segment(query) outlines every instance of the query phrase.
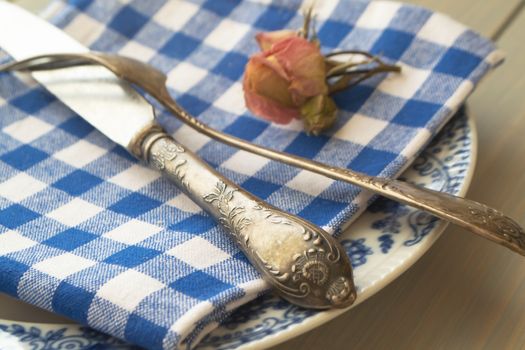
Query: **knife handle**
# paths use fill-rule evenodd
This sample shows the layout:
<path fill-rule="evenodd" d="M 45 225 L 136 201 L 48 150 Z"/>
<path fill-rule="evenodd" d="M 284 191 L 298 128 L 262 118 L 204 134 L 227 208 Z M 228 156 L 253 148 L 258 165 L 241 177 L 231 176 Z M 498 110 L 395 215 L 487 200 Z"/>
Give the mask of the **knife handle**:
<path fill-rule="evenodd" d="M 133 154 L 162 172 L 194 201 L 216 219 L 228 232 L 251 262 L 271 285 L 282 297 L 295 304 L 309 308 L 324 309 L 334 307 L 342 308 L 351 305 L 356 297 L 350 261 L 343 248 L 333 237 L 320 228 L 298 217 L 282 211 L 240 188 L 213 169 L 197 156 L 176 141 L 155 124 L 149 127 L 128 147 Z"/>

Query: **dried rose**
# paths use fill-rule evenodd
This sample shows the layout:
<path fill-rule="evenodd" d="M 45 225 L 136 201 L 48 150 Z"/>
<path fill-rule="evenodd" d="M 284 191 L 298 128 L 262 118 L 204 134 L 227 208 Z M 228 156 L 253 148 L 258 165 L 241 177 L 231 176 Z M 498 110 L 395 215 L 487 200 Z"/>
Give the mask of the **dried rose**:
<path fill-rule="evenodd" d="M 264 33 L 258 36 L 258 40 L 262 48 L 269 48 L 264 51 L 251 57 L 247 65 L 243 83 L 246 105 L 254 114 L 277 123 L 288 123 L 293 119 L 302 117 L 302 106 L 313 97 L 320 96 L 327 96 L 328 88 L 326 81 L 326 73 L 325 60 L 317 45 L 288 31 L 280 31 L 271 33 Z M 318 114 L 316 125 L 323 125 L 322 115 Z M 308 132 L 313 131 L 308 129 L 309 124 L 305 124 Z"/>
<path fill-rule="evenodd" d="M 246 106 L 256 115 L 276 123 L 285 124 L 294 119 L 302 119 L 306 132 L 316 134 L 331 126 L 336 120 L 337 108 L 334 101 L 329 95 L 338 91 L 349 88 L 376 74 L 390 72 L 400 72 L 400 66 L 386 64 L 378 57 L 367 52 L 356 50 L 349 50 L 330 53 L 325 56 L 321 54 L 319 41 L 312 26 L 312 7 L 305 14 L 303 27 L 300 31 L 284 30 L 256 34 L 257 43 L 263 52 L 251 56 L 246 68 L 243 83 L 243 87 Z M 335 57 L 352 56 L 341 62 Z"/>

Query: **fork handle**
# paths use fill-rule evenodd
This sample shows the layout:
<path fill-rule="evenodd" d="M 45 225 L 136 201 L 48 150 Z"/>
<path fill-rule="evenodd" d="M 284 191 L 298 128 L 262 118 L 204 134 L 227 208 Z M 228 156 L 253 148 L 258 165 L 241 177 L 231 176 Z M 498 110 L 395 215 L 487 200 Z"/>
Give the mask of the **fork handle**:
<path fill-rule="evenodd" d="M 525 256 L 525 231 L 517 222 L 500 212 L 483 204 L 464 198 L 445 193 L 427 189 L 405 182 L 393 179 L 371 176 L 348 169 L 331 166 L 317 161 L 260 146 L 212 128 L 202 123 L 184 110 L 173 101 L 166 90 L 162 90 L 159 99 L 163 105 L 167 108 L 178 118 L 199 132 L 226 144 L 252 153 L 337 180 L 346 182 L 368 190 L 404 204 L 426 211 L 440 218 L 458 225 L 474 233 L 494 242 L 504 246 L 521 255 Z"/>
<path fill-rule="evenodd" d="M 494 242 L 504 246 L 521 255 L 525 256 L 525 234 L 521 226 L 509 217 L 498 211 L 481 203 L 465 198 L 458 197 L 444 192 L 440 192 L 410 184 L 399 180 L 370 177 L 362 174 L 359 179 L 365 186 L 384 196 L 425 211 L 455 224 Z"/>
<path fill-rule="evenodd" d="M 128 148 L 137 157 L 162 172 L 170 179 L 196 203 L 214 217 L 228 232 L 251 262 L 282 297 L 293 303 L 304 307 L 320 309 L 349 306 L 355 299 L 356 295 L 349 258 L 340 244 L 330 235 L 320 228 L 300 218 L 280 210 L 243 190 L 214 170 L 196 155 L 177 142 L 156 124 L 146 129 Z"/>
<path fill-rule="evenodd" d="M 69 54 L 47 55 L 30 58 L 26 60 L 0 66 L 0 72 L 4 70 L 28 70 L 51 69 L 80 64 L 97 63 L 109 69 L 122 78 L 141 87 L 159 101 L 180 120 L 199 132 L 225 144 L 277 161 L 367 189 L 375 193 L 428 212 L 440 218 L 456 224 L 492 241 L 500 244 L 520 254 L 525 256 L 525 233 L 523 228 L 515 221 L 496 210 L 477 202 L 443 193 L 425 189 L 417 186 L 395 180 L 369 176 L 343 168 L 335 167 L 312 160 L 260 146 L 212 128 L 202 123 L 179 106 L 171 97 L 164 84 L 166 78 L 162 73 L 139 61 L 119 56 L 91 52 L 87 54 Z"/>

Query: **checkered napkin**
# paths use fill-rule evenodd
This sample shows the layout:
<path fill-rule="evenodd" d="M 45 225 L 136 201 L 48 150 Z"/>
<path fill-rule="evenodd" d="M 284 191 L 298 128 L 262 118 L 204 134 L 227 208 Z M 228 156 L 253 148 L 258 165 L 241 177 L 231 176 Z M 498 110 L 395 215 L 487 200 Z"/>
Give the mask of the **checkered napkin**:
<path fill-rule="evenodd" d="M 0 291 L 152 350 L 192 347 L 234 309 L 268 288 L 223 229 L 157 172 L 147 169 L 24 75 L 0 74 Z M 445 16 L 421 8 L 393 2 L 335 1 L 318 2 L 316 22 L 324 53 L 338 49 L 364 49 L 404 66 L 402 74 L 381 75 L 335 97 L 341 112 L 336 127 L 322 136 L 312 138 L 301 132 L 300 123 L 273 125 L 252 116 L 243 105 L 241 82 L 244 66 L 250 55 L 258 51 L 254 38 L 255 32 L 301 27 L 300 1 L 226 1 L 212 0 L 162 1 L 73 0 L 69 4 L 55 3 L 52 21 L 81 42 L 95 50 L 121 53 L 150 63 L 168 74 L 170 91 L 181 105 L 215 128 L 265 146 L 374 175 L 395 176 L 401 172 L 462 103 L 484 74 L 502 59 L 491 43 Z M 300 216 L 336 234 L 365 208 L 372 195 L 349 185 L 296 169 L 214 142 L 183 125 L 159 109 L 159 119 L 174 137 L 244 188 L 276 206 Z M 9 60 L 6 54 L 0 54 L 2 62 Z"/>

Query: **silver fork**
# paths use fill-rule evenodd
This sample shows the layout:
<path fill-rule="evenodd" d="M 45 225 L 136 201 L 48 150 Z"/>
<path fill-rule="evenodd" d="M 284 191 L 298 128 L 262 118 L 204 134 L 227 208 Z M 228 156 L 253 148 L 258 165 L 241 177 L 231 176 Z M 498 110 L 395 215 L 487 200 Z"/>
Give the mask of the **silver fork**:
<path fill-rule="evenodd" d="M 197 131 L 214 139 L 229 145 L 261 156 L 338 180 L 352 184 L 394 200 L 428 212 L 442 219 L 460 226 L 468 230 L 525 256 L 525 234 L 523 228 L 513 220 L 500 212 L 483 204 L 471 200 L 424 188 L 397 180 L 371 176 L 343 168 L 335 167 L 319 162 L 254 144 L 212 128 L 204 124 L 187 112 L 172 99 L 166 87 L 167 78 L 162 72 L 147 64 L 128 57 L 94 52 L 82 54 L 58 54 L 38 56 L 0 66 L 0 71 L 17 70 L 27 70 L 32 71 L 63 68 L 76 65 L 99 64 L 107 68 L 121 78 L 141 88 L 158 101 L 177 118 Z"/>

